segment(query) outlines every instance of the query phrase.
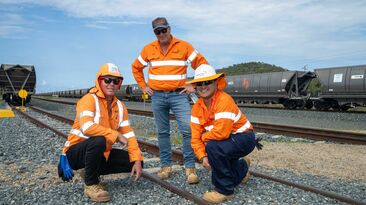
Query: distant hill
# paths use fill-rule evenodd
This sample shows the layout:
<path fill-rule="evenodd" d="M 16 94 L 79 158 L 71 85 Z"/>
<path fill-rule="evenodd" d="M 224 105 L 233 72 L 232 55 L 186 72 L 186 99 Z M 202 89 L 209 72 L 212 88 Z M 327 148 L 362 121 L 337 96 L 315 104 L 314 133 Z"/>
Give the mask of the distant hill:
<path fill-rule="evenodd" d="M 288 71 L 287 69 L 277 66 L 261 62 L 247 62 L 249 63 L 245 63 L 235 64 L 231 66 L 225 67 L 221 69 L 217 69 L 216 72 L 218 73 L 222 73 L 222 72 L 229 76 L 236 75 L 246 74 L 259 73 L 275 72 Z"/>

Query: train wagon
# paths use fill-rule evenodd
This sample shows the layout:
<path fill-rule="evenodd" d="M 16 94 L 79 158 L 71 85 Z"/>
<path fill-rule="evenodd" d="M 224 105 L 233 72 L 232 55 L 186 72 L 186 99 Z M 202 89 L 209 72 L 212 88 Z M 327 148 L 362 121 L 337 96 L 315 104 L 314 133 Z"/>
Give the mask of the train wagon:
<path fill-rule="evenodd" d="M 126 85 L 122 85 L 120 89 L 120 92 L 117 93 L 117 97 L 120 99 L 125 99 L 133 101 L 143 101 L 142 96 L 143 92 L 142 91 L 139 87 L 138 84 L 128 84 Z"/>
<path fill-rule="evenodd" d="M 337 109 L 347 110 L 349 108 L 357 106 L 366 106 L 366 65 L 359 65 L 355 66 L 350 66 L 327 68 L 320 68 L 313 70 L 315 71 L 322 86 L 321 88 L 321 92 L 319 95 L 319 100 L 314 101 L 315 108 L 320 110 Z"/>
<path fill-rule="evenodd" d="M 290 109 L 301 109 L 307 106 L 307 100 L 309 97 L 307 89 L 311 80 L 317 76 L 313 72 L 293 71 L 285 71 L 283 72 L 260 73 L 232 76 L 227 76 L 226 78 L 228 85 L 225 91 L 231 95 L 237 102 L 274 103 L 279 103 Z"/>
<path fill-rule="evenodd" d="M 18 95 L 19 90 L 23 89 L 27 91 L 28 95 L 24 102 L 25 104 L 30 102 L 31 96 L 35 93 L 36 79 L 36 74 L 35 69 L 33 65 L 6 64 L 1 64 L 0 69 L 0 92 L 4 100 L 9 103 L 16 105 L 22 105 L 22 99 Z"/>

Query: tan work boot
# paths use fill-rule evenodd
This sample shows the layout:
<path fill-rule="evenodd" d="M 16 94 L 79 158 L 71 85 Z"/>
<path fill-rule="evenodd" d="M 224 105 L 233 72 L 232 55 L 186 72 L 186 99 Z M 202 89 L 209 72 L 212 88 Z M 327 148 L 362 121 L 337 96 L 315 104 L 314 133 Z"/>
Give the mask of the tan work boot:
<path fill-rule="evenodd" d="M 97 184 L 99 187 L 105 191 L 108 191 L 108 188 L 106 183 L 103 182 L 99 182 L 101 183 Z M 82 169 L 79 171 L 79 175 L 82 180 L 85 181 L 85 169 Z"/>
<path fill-rule="evenodd" d="M 195 184 L 199 182 L 199 179 L 196 173 L 196 169 L 194 168 L 187 168 L 186 167 L 185 172 L 187 178 L 187 182 L 190 184 Z"/>
<path fill-rule="evenodd" d="M 110 201 L 110 197 L 109 193 L 101 188 L 99 184 L 94 184 L 96 185 L 89 185 L 91 186 L 85 185 L 84 190 L 84 194 L 88 196 L 92 201 L 97 202 L 105 202 Z"/>
<path fill-rule="evenodd" d="M 241 184 L 246 184 L 249 180 L 250 175 L 249 170 L 249 166 L 250 168 L 251 161 L 249 157 L 243 157 L 243 158 L 246 162 L 248 166 L 248 173 L 247 171 L 246 175 L 241 182 Z"/>
<path fill-rule="evenodd" d="M 234 195 L 224 195 L 216 191 L 210 191 L 212 192 L 208 192 L 204 193 L 203 198 L 205 200 L 212 203 L 220 203 L 225 201 L 228 200 L 232 199 Z"/>
<path fill-rule="evenodd" d="M 166 179 L 167 179 L 171 176 L 172 168 L 171 166 L 163 166 L 165 167 L 161 167 L 161 168 L 157 175 L 158 175 L 159 178 L 163 180 Z"/>

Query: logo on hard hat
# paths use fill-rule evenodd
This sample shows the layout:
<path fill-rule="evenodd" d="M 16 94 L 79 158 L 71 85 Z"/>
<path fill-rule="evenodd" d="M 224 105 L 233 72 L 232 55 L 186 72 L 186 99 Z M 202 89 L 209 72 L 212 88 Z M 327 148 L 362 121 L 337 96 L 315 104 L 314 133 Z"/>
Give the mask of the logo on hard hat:
<path fill-rule="evenodd" d="M 196 77 L 203 77 L 207 75 L 207 71 L 203 70 L 202 71 L 201 73 L 197 73 Z"/>
<path fill-rule="evenodd" d="M 120 74 L 120 72 L 117 66 L 113 64 L 109 64 L 108 69 L 109 67 L 109 72 L 112 73 L 116 73 Z"/>

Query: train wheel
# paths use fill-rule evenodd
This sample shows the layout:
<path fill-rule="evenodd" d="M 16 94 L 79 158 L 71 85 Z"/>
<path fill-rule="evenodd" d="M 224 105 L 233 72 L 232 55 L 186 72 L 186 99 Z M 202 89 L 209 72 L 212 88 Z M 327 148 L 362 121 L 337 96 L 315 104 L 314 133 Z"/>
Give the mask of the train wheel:
<path fill-rule="evenodd" d="M 298 104 L 294 101 L 292 101 L 288 100 L 283 103 L 283 104 L 286 109 L 296 109 L 297 105 Z"/>
<path fill-rule="evenodd" d="M 317 110 L 321 110 L 322 109 L 321 102 L 319 101 L 315 101 L 314 104 L 315 109 Z"/>
<path fill-rule="evenodd" d="M 332 107 L 331 104 L 330 104 L 327 102 L 322 102 L 321 105 L 321 110 L 326 111 L 327 111 Z"/>
<path fill-rule="evenodd" d="M 313 101 L 309 100 L 305 103 L 306 110 L 307 109 L 312 109 L 314 105 Z"/>
<path fill-rule="evenodd" d="M 303 110 L 305 106 L 305 102 L 302 100 L 298 101 L 297 101 L 296 105 L 297 103 L 296 108 L 298 109 Z"/>

